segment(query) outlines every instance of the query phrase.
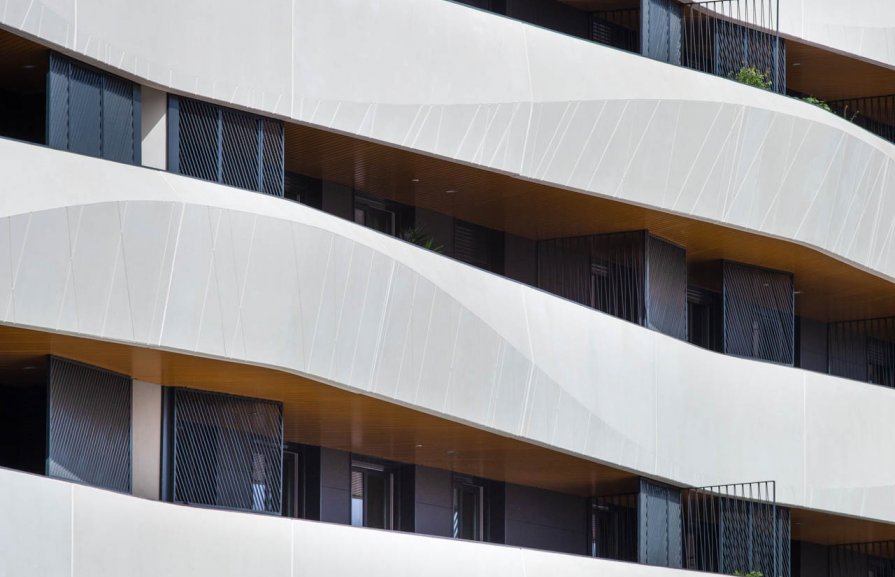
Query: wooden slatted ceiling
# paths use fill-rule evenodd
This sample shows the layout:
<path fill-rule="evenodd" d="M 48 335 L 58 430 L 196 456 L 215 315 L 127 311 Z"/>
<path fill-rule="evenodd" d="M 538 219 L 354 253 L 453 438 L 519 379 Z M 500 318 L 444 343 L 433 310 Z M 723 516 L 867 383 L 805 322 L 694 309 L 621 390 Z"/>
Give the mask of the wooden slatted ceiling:
<path fill-rule="evenodd" d="M 350 392 L 296 375 L 266 368 L 10 327 L 0 326 L 0 369 L 6 376 L 27 374 L 22 367 L 39 365 L 43 356 L 52 354 L 128 375 L 138 379 L 170 386 L 181 386 L 284 402 L 285 437 L 288 441 L 310 444 L 408 463 L 413 463 L 579 495 L 588 495 L 634 477 L 631 473 L 468 426 L 367 396 Z"/>
<path fill-rule="evenodd" d="M 269 399 L 284 402 L 285 437 L 290 441 L 322 446 L 401 462 L 441 468 L 467 474 L 583 496 L 629 492 L 637 477 L 626 471 L 491 433 L 421 412 L 272 369 L 0 325 L 0 382 L 21 382 L 37 375 L 47 356 L 52 354 L 111 370 L 150 382 Z M 840 516 L 827 513 L 795 509 L 792 513 L 794 539 L 829 544 L 895 539 L 895 525 Z M 38 371 L 25 371 L 24 367 L 36 367 Z"/>
<path fill-rule="evenodd" d="M 826 100 L 834 100 L 895 94 L 895 70 L 890 68 L 788 39 L 786 45 L 787 75 L 787 87 L 796 92 Z"/>
<path fill-rule="evenodd" d="M 48 49 L 34 42 L 0 29 L 0 88 L 17 92 L 32 93 L 41 92 L 45 90 L 49 53 Z"/>
<path fill-rule="evenodd" d="M 638 206 L 564 190 L 469 166 L 291 123 L 286 128 L 286 170 L 336 182 L 370 194 L 452 215 L 461 219 L 531 239 L 541 239 L 644 229 L 686 247 L 690 266 L 724 258 L 792 272 L 795 276 L 798 314 L 823 321 L 895 316 L 895 287 L 888 281 L 809 248 L 789 242 Z"/>

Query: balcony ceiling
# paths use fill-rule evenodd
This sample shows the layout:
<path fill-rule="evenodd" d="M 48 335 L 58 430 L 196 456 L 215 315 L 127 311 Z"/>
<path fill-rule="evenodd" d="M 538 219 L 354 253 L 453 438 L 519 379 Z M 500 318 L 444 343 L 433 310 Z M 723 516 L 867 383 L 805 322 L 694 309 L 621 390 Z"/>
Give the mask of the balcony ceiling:
<path fill-rule="evenodd" d="M 33 371 L 21 371 L 26 366 L 43 367 L 46 356 L 51 354 L 93 365 L 149 382 L 275 400 L 284 403 L 284 433 L 287 441 L 315 445 L 392 460 L 451 470 L 464 474 L 528 485 L 585 496 L 601 491 L 615 492 L 636 478 L 632 473 L 495 434 L 363 395 L 353 393 L 296 375 L 266 368 L 10 327 L 0 325 L 0 377 L 9 382 L 19 382 Z"/>
<path fill-rule="evenodd" d="M 786 40 L 787 87 L 796 92 L 830 101 L 834 100 L 895 94 L 895 70 L 827 50 L 794 41 Z"/>
<path fill-rule="evenodd" d="M 38 44 L 0 29 L 0 85 L 0 90 L 12 90 L 17 92 L 36 93 L 44 91 L 46 84 L 46 75 L 48 64 L 48 49 Z"/>
<path fill-rule="evenodd" d="M 288 124 L 286 128 L 286 170 L 335 182 L 370 194 L 452 215 L 458 218 L 531 239 L 543 239 L 643 229 L 687 247 L 690 267 L 720 259 L 730 259 L 795 273 L 798 314 L 823 321 L 895 316 L 895 291 L 889 281 L 801 245 L 664 212 L 549 186 L 412 152 L 300 125 Z"/>
<path fill-rule="evenodd" d="M 628 492 L 636 486 L 636 474 L 506 437 L 359 394 L 355 394 L 296 375 L 260 367 L 0 325 L 0 375 L 10 381 L 29 379 L 24 367 L 36 367 L 36 374 L 43 374 L 46 355 L 54 354 L 154 383 L 283 401 L 286 440 L 315 445 L 403 462 L 441 468 L 466 474 L 584 496 Z M 793 538 L 820 543 L 848 543 L 895 539 L 895 525 L 806 510 L 793 510 Z"/>

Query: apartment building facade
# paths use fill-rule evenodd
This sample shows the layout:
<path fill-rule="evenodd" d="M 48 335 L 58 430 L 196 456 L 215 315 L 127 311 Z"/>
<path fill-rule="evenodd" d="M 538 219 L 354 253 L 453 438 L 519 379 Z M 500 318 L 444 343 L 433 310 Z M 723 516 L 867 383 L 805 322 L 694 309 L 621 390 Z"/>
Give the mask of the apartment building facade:
<path fill-rule="evenodd" d="M 8 0 L 0 13 L 0 416 L 0 575 L 475 574 L 487 575 L 624 574 L 659 577 L 680 570 L 787 577 L 875 577 L 895 570 L 895 462 L 887 441 L 895 432 L 895 171 L 895 9 L 882 2 L 606 0 L 445 0 L 102 3 L 94 0 Z"/>

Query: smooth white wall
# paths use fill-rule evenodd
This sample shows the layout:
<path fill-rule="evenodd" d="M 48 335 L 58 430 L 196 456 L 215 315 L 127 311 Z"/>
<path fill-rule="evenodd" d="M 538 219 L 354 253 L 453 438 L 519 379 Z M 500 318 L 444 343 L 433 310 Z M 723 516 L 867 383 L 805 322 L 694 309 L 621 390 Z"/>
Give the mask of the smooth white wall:
<path fill-rule="evenodd" d="M 763 480 L 777 480 L 777 498 L 782 503 L 895 522 L 895 458 L 888 439 L 895 438 L 895 390 L 781 366 L 716 354 L 467 265 L 299 204 L 198 180 L 0 139 L 0 167 L 8 194 L 0 196 L 0 322 L 272 367 L 565 452 L 691 486 Z"/>
<path fill-rule="evenodd" d="M 161 386 L 143 381 L 133 380 L 132 415 L 132 488 L 134 496 L 157 500 L 160 496 L 161 450 Z"/>
<path fill-rule="evenodd" d="M 402 577 L 432 576 L 529 577 L 610 575 L 614 577 L 685 577 L 684 571 L 630 563 L 624 563 L 465 541 L 252 514 L 195 508 L 150 501 L 0 468 L 0 576 L 87 577 L 241 577 L 247 575 L 274 577 L 324 576 L 331 577 L 352 577 L 359 575 Z"/>
<path fill-rule="evenodd" d="M 142 166 L 165 170 L 167 166 L 167 93 L 147 86 L 141 86 L 141 133 L 142 141 L 141 156 Z"/>
<path fill-rule="evenodd" d="M 139 2 L 135 0 L 4 0 L 0 22 L 154 86 L 241 107 L 593 195 L 609 197 L 803 243 L 895 280 L 895 194 L 895 146 L 813 105 L 720 78 L 668 65 L 443 0 L 371 2 L 367 0 L 226 2 L 207 0 Z M 816 4 L 784 1 L 786 26 L 818 34 L 816 42 L 857 46 L 875 54 L 895 48 L 895 4 L 879 0 L 860 3 L 820 0 Z"/>

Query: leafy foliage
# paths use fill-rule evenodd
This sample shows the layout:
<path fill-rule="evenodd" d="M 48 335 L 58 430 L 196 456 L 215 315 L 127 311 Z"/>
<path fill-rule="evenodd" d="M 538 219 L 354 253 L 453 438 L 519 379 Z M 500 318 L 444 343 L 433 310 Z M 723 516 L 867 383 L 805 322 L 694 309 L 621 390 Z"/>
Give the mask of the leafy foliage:
<path fill-rule="evenodd" d="M 735 570 L 733 574 L 737 577 L 764 577 L 762 572 L 753 570 L 753 571 L 746 572 L 737 570 Z"/>
<path fill-rule="evenodd" d="M 436 245 L 434 239 L 431 234 L 427 233 L 422 227 L 411 227 L 403 230 L 401 234 L 401 238 L 406 241 L 429 250 L 440 253 L 444 249 L 443 245 Z"/>
<path fill-rule="evenodd" d="M 766 90 L 770 90 L 772 86 L 772 82 L 768 74 L 761 71 L 756 67 L 752 66 L 743 66 L 734 77 L 735 80 L 744 84 Z"/>
<path fill-rule="evenodd" d="M 802 99 L 805 102 L 814 105 L 820 108 L 829 112 L 832 112 L 831 108 L 826 102 L 813 96 L 809 96 Z"/>

